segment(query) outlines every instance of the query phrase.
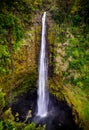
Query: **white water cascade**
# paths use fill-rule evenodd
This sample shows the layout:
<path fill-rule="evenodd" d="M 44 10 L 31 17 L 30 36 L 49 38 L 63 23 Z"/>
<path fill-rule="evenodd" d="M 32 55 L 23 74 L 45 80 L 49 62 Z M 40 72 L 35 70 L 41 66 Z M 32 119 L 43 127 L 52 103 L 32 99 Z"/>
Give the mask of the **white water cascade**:
<path fill-rule="evenodd" d="M 46 51 L 46 12 L 44 12 L 42 19 L 42 29 L 41 44 L 40 57 L 39 68 L 39 72 L 38 87 L 38 98 L 37 105 L 38 109 L 37 112 L 37 116 L 43 117 L 47 116 L 48 110 L 48 104 L 49 98 L 47 90 L 46 86 L 47 88 L 48 73 L 48 61 Z"/>

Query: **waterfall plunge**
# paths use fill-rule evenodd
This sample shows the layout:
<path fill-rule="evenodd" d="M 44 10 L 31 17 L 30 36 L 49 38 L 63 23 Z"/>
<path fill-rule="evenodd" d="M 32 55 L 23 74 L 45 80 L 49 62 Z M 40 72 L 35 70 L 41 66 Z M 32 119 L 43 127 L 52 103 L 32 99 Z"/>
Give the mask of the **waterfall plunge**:
<path fill-rule="evenodd" d="M 47 116 L 48 110 L 48 102 L 49 98 L 48 93 L 46 87 L 47 87 L 48 73 L 48 64 L 47 59 L 48 61 L 46 51 L 46 12 L 44 12 L 42 19 L 42 30 L 41 43 L 40 58 L 39 68 L 39 72 L 38 87 L 39 85 L 38 90 L 38 99 L 37 103 L 38 107 L 37 116 L 43 117 Z"/>

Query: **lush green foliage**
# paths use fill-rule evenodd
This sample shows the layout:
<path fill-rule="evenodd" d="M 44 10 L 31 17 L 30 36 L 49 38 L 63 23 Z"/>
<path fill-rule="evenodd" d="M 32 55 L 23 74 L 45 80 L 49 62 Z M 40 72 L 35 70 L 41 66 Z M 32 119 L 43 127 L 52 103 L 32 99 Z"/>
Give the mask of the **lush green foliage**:
<path fill-rule="evenodd" d="M 25 32 L 30 28 L 33 23 L 32 22 L 33 17 L 36 11 L 40 9 L 42 2 L 42 0 L 20 0 L 22 1 L 14 0 L 15 1 L 9 0 L 1 0 L 0 3 L 0 130 L 6 130 L 4 129 L 11 130 L 19 130 L 19 129 L 23 130 L 29 127 L 29 129 L 37 130 L 38 129 L 40 130 L 43 128 L 39 126 L 37 129 L 36 126 L 33 123 L 26 126 L 26 124 L 18 122 L 18 123 L 14 121 L 14 118 L 12 114 L 11 109 L 5 111 L 4 108 L 4 106 L 6 110 L 6 105 L 8 106 L 8 102 L 9 98 L 8 94 L 9 94 L 11 90 L 10 90 L 13 86 L 13 91 L 15 86 L 17 87 L 17 89 L 14 93 L 12 97 L 12 99 L 18 94 L 25 93 L 29 86 L 30 88 L 33 87 L 35 88 L 36 84 L 36 77 L 37 77 L 36 73 L 30 72 L 33 73 L 28 76 L 28 70 L 26 71 L 27 73 L 26 75 L 23 75 L 23 72 L 20 74 L 16 71 L 15 73 L 15 60 L 17 60 L 19 57 L 19 55 L 17 59 L 16 54 L 18 49 L 21 45 L 23 43 L 22 40 L 24 37 Z M 21 61 L 23 65 L 22 65 L 24 68 L 24 64 L 23 61 Z M 22 52 L 23 54 L 20 55 L 26 55 L 27 53 L 26 54 Z M 13 75 L 17 72 L 18 73 L 17 75 Z M 22 57 L 24 61 L 25 63 L 25 61 L 24 57 Z M 3 92 L 3 90 L 5 92 L 5 96 Z M 35 89 L 31 90 L 34 91 L 34 90 Z M 16 92 L 17 90 L 18 92 L 18 93 Z M 11 75 L 12 73 L 12 77 Z M 18 89 L 19 87 L 19 91 Z M 6 100 L 6 104 L 5 103 Z"/>
<path fill-rule="evenodd" d="M 8 12 L 5 14 L 1 14 L 0 17 L 0 32 L 1 30 L 0 39 L 1 39 L 0 42 L 0 64 L 1 62 L 0 71 L 2 73 L 7 73 L 9 72 L 10 62 L 11 59 L 10 58 L 11 53 L 10 50 L 10 44 L 12 45 L 13 49 L 13 51 L 16 50 L 16 46 L 18 45 L 19 47 L 18 43 L 21 38 L 22 38 L 23 34 L 22 28 L 21 21 L 18 17 L 13 15 L 12 13 Z"/>
<path fill-rule="evenodd" d="M 88 58 L 89 47 L 88 47 L 89 45 L 87 44 L 89 40 L 88 38 L 89 34 L 87 32 L 86 36 L 84 36 L 82 31 L 82 29 L 80 33 L 80 28 L 76 27 L 73 27 L 71 31 L 70 29 L 71 33 L 73 32 L 74 33 L 74 37 L 69 40 L 70 47 L 66 47 L 67 56 L 66 58 L 68 58 L 70 56 L 72 56 L 72 61 L 69 62 L 69 68 L 68 72 L 70 69 L 75 69 L 76 72 L 74 72 L 80 74 L 80 77 L 76 78 L 73 74 L 73 77 L 71 77 L 72 79 L 72 83 L 75 85 L 79 85 L 80 81 L 83 86 L 82 87 L 87 89 L 89 76 L 88 73 L 89 73 L 88 70 L 89 61 Z"/>
<path fill-rule="evenodd" d="M 58 62 L 63 62 L 68 61 L 68 66 L 66 70 L 62 70 L 62 67 L 59 66 L 59 73 L 58 71 L 59 76 L 54 73 L 56 64 L 51 62 L 51 66 L 54 67 L 52 72 L 56 76 L 53 75 L 55 83 L 50 85 L 51 91 L 58 99 L 64 100 L 64 95 L 69 104 L 73 104 L 74 108 L 78 113 L 81 121 L 85 122 L 85 127 L 89 119 L 89 81 L 89 24 L 88 26 L 89 20 L 89 0 L 62 0 L 6 0 L 1 0 L 0 3 L 0 85 L 1 83 L 0 90 L 0 118 L 3 119 L 0 123 L 0 130 L 5 130 L 3 129 L 12 130 L 29 130 L 27 129 L 38 130 L 45 129 L 45 127 L 42 128 L 41 126 L 38 127 L 33 123 L 27 125 L 23 123 L 19 122 L 15 122 L 12 114 L 10 109 L 3 112 L 3 109 L 7 103 L 7 101 L 5 105 L 5 98 L 4 96 L 7 96 L 11 86 L 14 92 L 13 97 L 26 91 L 27 91 L 28 87 L 33 88 L 33 92 L 36 88 L 37 72 L 33 72 L 27 73 L 28 69 L 24 74 L 24 67 L 25 67 L 24 63 L 28 58 L 28 53 L 26 53 L 30 46 L 27 49 L 27 46 L 23 47 L 25 51 L 20 50 L 22 55 L 17 56 L 17 49 L 21 46 L 24 35 L 27 30 L 34 26 L 33 18 L 39 11 L 48 10 L 51 14 L 54 21 L 53 28 L 51 27 L 48 35 L 50 35 L 49 40 L 51 46 L 50 49 L 51 57 L 52 61 L 55 61 L 57 54 L 55 50 L 55 46 L 59 45 L 59 49 L 63 47 L 62 53 L 58 54 L 58 56 L 61 55 L 62 59 Z M 18 66 L 16 62 L 17 68 L 16 74 L 13 79 L 14 68 L 14 60 L 18 60 L 20 65 Z M 31 39 L 32 44 L 35 44 L 36 37 L 33 39 Z M 64 90 L 61 90 L 61 86 L 65 86 Z M 34 36 L 32 33 L 29 37 L 29 39 Z M 56 85 L 56 77 L 60 84 L 58 81 Z M 60 90 L 62 94 L 59 94 L 59 90 Z M 20 56 L 23 56 L 21 61 Z M 36 30 L 33 30 L 36 34 Z M 63 55 L 63 50 L 65 52 Z M 24 59 L 23 53 L 25 55 Z M 32 51 L 33 53 L 37 52 Z M 62 46 L 60 47 L 60 43 Z M 3 93 L 4 91 L 6 95 Z M 33 61 L 29 62 L 32 63 Z M 12 78 L 11 74 L 12 72 Z M 51 24 L 52 20 L 50 23 Z M 62 79 L 63 76 L 63 81 Z"/>
<path fill-rule="evenodd" d="M 61 75 L 56 72 L 61 70 L 63 74 L 63 85 L 61 80 L 59 83 L 60 84 L 65 87 L 58 87 L 61 85 L 57 85 L 57 88 L 55 86 L 52 82 L 52 84 L 51 86 L 57 98 L 58 96 L 60 100 L 60 93 L 58 94 L 59 91 L 55 89 L 57 89 L 61 90 L 64 94 L 65 98 L 70 105 L 73 105 L 73 108 L 78 112 L 79 116 L 80 123 L 80 127 L 84 127 L 84 130 L 88 130 L 89 128 L 88 121 L 89 123 L 89 86 L 88 88 L 89 84 L 89 24 L 88 26 L 89 20 L 89 1 L 87 0 L 86 1 L 80 0 L 70 0 L 65 2 L 64 0 L 55 0 L 51 5 L 50 11 L 55 22 L 56 26 L 54 28 L 55 32 L 55 40 L 51 37 L 50 38 L 51 40 L 49 41 L 53 41 L 54 40 L 54 46 L 55 48 L 52 53 L 54 53 L 55 57 L 53 57 L 55 62 L 54 70 L 59 77 L 60 80 Z M 55 77 L 54 81 L 57 83 L 57 78 Z M 75 122 L 78 122 L 79 124 L 78 120 Z"/>
<path fill-rule="evenodd" d="M 7 120 L 3 120 L 5 121 L 0 121 L 0 130 L 6 130 L 4 129 L 11 130 L 20 130 L 18 129 L 23 130 L 45 130 L 45 124 L 42 128 L 42 126 L 35 127 L 37 126 L 33 123 L 30 123 L 26 125 L 27 124 L 21 123 L 17 123 L 13 121 Z"/>
<path fill-rule="evenodd" d="M 1 1 L 0 8 L 0 13 L 1 11 L 0 18 L 0 73 L 9 73 L 12 68 L 11 67 L 12 65 L 10 64 L 14 64 L 13 58 L 14 53 L 17 49 L 21 43 L 20 41 L 22 38 L 24 33 L 27 28 L 32 22 L 33 13 L 39 8 L 40 8 L 42 1 L 34 0 L 30 0 L 14 1 L 10 1 L 4 0 L 6 1 Z M 13 63 L 11 63 L 12 61 Z"/>
<path fill-rule="evenodd" d="M 26 126 L 24 129 L 25 130 L 45 130 L 45 126 L 41 127 L 42 126 L 36 127 L 37 126 L 33 123 L 27 125 Z"/>
<path fill-rule="evenodd" d="M 5 103 L 4 94 L 0 88 L 0 113 L 1 115 L 2 110 L 5 106 Z"/>

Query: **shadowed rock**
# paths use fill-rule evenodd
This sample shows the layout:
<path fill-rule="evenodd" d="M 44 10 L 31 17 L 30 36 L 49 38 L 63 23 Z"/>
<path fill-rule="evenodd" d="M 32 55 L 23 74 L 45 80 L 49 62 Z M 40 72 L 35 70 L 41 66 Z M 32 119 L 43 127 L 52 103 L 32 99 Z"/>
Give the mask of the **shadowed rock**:
<path fill-rule="evenodd" d="M 56 98 L 50 95 L 50 99 L 49 106 L 48 115 L 46 117 L 42 118 L 41 118 L 38 116 L 36 116 L 36 109 L 37 105 L 36 103 L 37 95 L 38 94 L 34 93 L 33 94 L 28 91 L 27 93 L 26 93 L 22 96 L 18 96 L 17 98 L 18 100 L 14 103 L 12 105 L 12 109 L 13 115 L 15 115 L 17 111 L 19 113 L 19 117 L 20 121 L 27 121 L 25 123 L 35 122 L 38 127 L 39 124 L 43 125 L 46 124 L 46 130 L 80 130 L 76 124 L 75 125 L 74 119 L 72 115 L 72 111 L 70 107 L 66 104 L 68 103 L 58 101 Z M 27 112 L 28 114 L 29 110 L 32 110 L 32 117 L 30 117 L 26 120 Z"/>

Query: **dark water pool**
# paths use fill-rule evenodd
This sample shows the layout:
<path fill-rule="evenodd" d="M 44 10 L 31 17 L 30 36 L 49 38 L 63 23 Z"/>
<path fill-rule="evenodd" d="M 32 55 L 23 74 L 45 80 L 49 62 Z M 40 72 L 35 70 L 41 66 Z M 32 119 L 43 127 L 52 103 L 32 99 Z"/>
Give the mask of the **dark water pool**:
<path fill-rule="evenodd" d="M 38 125 L 40 124 L 42 125 L 46 124 L 46 130 L 80 130 L 78 126 L 75 123 L 74 118 L 72 114 L 72 109 L 68 106 L 66 102 L 62 102 L 58 101 L 55 97 L 51 96 L 50 97 L 49 108 L 48 115 L 46 117 L 42 118 L 41 118 L 37 116 L 36 115 L 36 108 L 37 104 L 36 106 L 37 95 L 38 94 L 34 93 L 33 94 L 28 91 L 28 92 L 22 95 L 20 95 L 17 97 L 16 98 L 17 101 L 12 104 L 12 112 L 14 116 L 18 111 L 19 115 L 19 120 L 23 122 L 23 121 L 27 120 L 26 121 L 26 123 L 29 123 L 33 121 L 34 122 Z M 26 120 L 26 118 L 26 116 L 29 110 L 32 110 L 32 117 L 31 117 Z"/>

